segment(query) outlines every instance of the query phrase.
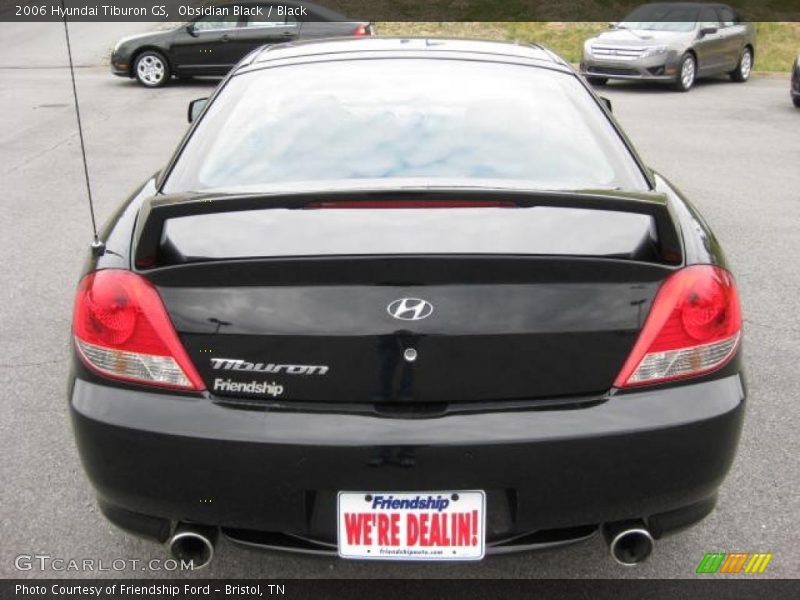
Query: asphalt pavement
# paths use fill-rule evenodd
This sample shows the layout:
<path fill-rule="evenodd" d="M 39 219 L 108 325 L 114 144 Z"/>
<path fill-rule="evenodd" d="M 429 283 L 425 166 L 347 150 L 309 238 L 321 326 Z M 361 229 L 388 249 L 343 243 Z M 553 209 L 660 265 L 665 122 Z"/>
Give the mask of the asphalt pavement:
<path fill-rule="evenodd" d="M 647 162 L 680 187 L 702 211 L 723 244 L 741 290 L 745 317 L 745 349 L 750 395 L 748 412 L 738 456 L 721 492 L 717 510 L 697 527 L 659 542 L 650 561 L 633 569 L 615 565 L 600 538 L 559 550 L 493 558 L 470 564 L 363 563 L 242 550 L 222 541 L 214 564 L 194 575 L 142 570 L 142 566 L 115 571 L 16 570 L 18 555 L 48 555 L 55 558 L 103 561 L 107 567 L 116 559 L 168 558 L 162 547 L 133 537 L 111 526 L 100 514 L 78 458 L 66 410 L 70 314 L 75 286 L 92 237 L 61 24 L 0 24 L 0 356 L 0 453 L 3 457 L 0 496 L 0 577 L 116 576 L 163 577 L 534 577 L 691 577 L 706 551 L 772 552 L 774 557 L 763 577 L 798 577 L 800 498 L 800 439 L 799 318 L 800 278 L 796 255 L 800 244 L 800 111 L 791 106 L 787 78 L 755 78 L 743 85 L 720 79 L 700 83 L 688 95 L 640 85 L 611 84 L 601 92 L 613 101 L 615 113 Z M 165 163 L 185 130 L 187 101 L 211 94 L 215 81 L 193 81 L 151 91 L 109 73 L 104 61 L 116 38 L 153 25 L 73 24 L 77 80 L 98 219 L 102 223 L 137 184 Z"/>

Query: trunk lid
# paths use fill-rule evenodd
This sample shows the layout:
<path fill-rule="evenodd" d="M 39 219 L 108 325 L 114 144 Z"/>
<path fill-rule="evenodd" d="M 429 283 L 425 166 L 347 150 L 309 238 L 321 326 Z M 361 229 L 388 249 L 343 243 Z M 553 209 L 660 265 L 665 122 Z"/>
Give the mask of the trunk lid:
<path fill-rule="evenodd" d="M 210 391 L 221 396 L 250 397 L 287 401 L 311 401 L 347 403 L 412 402 L 436 403 L 547 398 L 604 393 L 608 390 L 631 349 L 659 282 L 649 273 L 650 281 L 632 277 L 627 281 L 541 281 L 529 283 L 452 283 L 440 285 L 323 285 L 184 287 L 159 288 L 182 340 Z M 423 300 L 430 314 L 420 320 L 402 320 L 395 317 L 404 300 L 408 319 Z M 536 264 L 525 264 L 525 269 L 536 270 Z"/>

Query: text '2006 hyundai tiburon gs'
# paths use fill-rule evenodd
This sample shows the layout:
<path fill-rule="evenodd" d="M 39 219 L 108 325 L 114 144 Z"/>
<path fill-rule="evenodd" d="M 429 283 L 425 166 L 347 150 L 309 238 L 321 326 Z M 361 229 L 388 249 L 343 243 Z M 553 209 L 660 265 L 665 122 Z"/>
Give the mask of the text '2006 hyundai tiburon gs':
<path fill-rule="evenodd" d="M 746 397 L 741 362 L 741 315 L 736 287 L 715 237 L 694 207 L 662 177 L 644 166 L 601 98 L 561 59 L 540 46 L 449 40 L 375 38 L 290 44 L 253 52 L 229 74 L 202 109 L 192 104 L 193 124 L 168 165 L 130 198 L 110 221 L 77 289 L 73 325 L 75 360 L 69 387 L 70 408 L 80 455 L 106 517 L 123 528 L 168 544 L 173 555 L 206 564 L 220 533 L 239 545 L 341 556 L 348 559 L 475 560 L 488 555 L 576 542 L 603 531 L 615 559 L 628 565 L 645 559 L 664 534 L 697 522 L 711 511 L 738 444 Z"/>

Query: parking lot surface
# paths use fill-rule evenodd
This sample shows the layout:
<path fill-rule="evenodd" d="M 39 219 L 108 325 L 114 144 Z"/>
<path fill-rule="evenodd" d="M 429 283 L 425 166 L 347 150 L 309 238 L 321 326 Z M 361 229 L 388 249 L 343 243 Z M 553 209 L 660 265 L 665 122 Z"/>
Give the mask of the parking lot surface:
<path fill-rule="evenodd" d="M 763 577 L 798 577 L 800 494 L 800 439 L 799 316 L 800 278 L 797 257 L 800 240 L 800 112 L 790 104 L 787 79 L 759 78 L 737 85 L 722 79 L 700 83 L 688 95 L 634 84 L 611 84 L 601 92 L 613 101 L 615 113 L 649 165 L 666 175 L 697 204 L 720 238 L 740 287 L 745 317 L 745 348 L 750 396 L 746 422 L 737 459 L 722 489 L 717 510 L 697 527 L 659 542 L 650 561 L 633 569 L 615 565 L 600 538 L 559 550 L 493 558 L 470 564 L 365 563 L 247 551 L 221 541 L 215 562 L 207 569 L 190 575 L 138 569 L 98 572 L 18 571 L 13 564 L 19 554 L 102 560 L 168 558 L 163 547 L 130 536 L 108 524 L 96 509 L 93 493 L 80 466 L 67 415 L 65 391 L 69 360 L 69 321 L 74 289 L 92 237 L 61 24 L 0 24 L 0 226 L 2 298 L 0 340 L 0 451 L 2 455 L 0 577 L 82 576 L 211 577 L 692 577 L 705 552 L 770 552 L 775 555 Z M 187 101 L 211 94 L 215 81 L 192 81 L 152 91 L 111 75 L 102 63 L 117 37 L 149 26 L 132 24 L 74 24 L 73 41 L 78 64 L 77 79 L 98 219 L 102 223 L 137 184 L 164 164 L 185 130 Z"/>

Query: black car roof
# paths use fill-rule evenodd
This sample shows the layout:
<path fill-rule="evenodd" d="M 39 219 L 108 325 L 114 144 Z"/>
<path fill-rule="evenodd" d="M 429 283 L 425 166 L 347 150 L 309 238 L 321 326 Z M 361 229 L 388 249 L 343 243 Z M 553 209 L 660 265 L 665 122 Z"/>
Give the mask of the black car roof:
<path fill-rule="evenodd" d="M 544 47 L 534 44 L 477 40 L 400 37 L 350 37 L 322 40 L 311 40 L 268 46 L 256 51 L 240 65 L 239 71 L 256 69 L 269 66 L 274 63 L 287 61 L 291 62 L 295 59 L 334 58 L 358 58 L 378 55 L 388 57 L 399 58 L 413 54 L 417 57 L 428 55 L 446 55 L 451 58 L 480 56 L 483 60 L 503 60 L 514 59 L 520 61 L 537 63 L 560 70 L 572 72 L 571 67 L 562 59 Z"/>

